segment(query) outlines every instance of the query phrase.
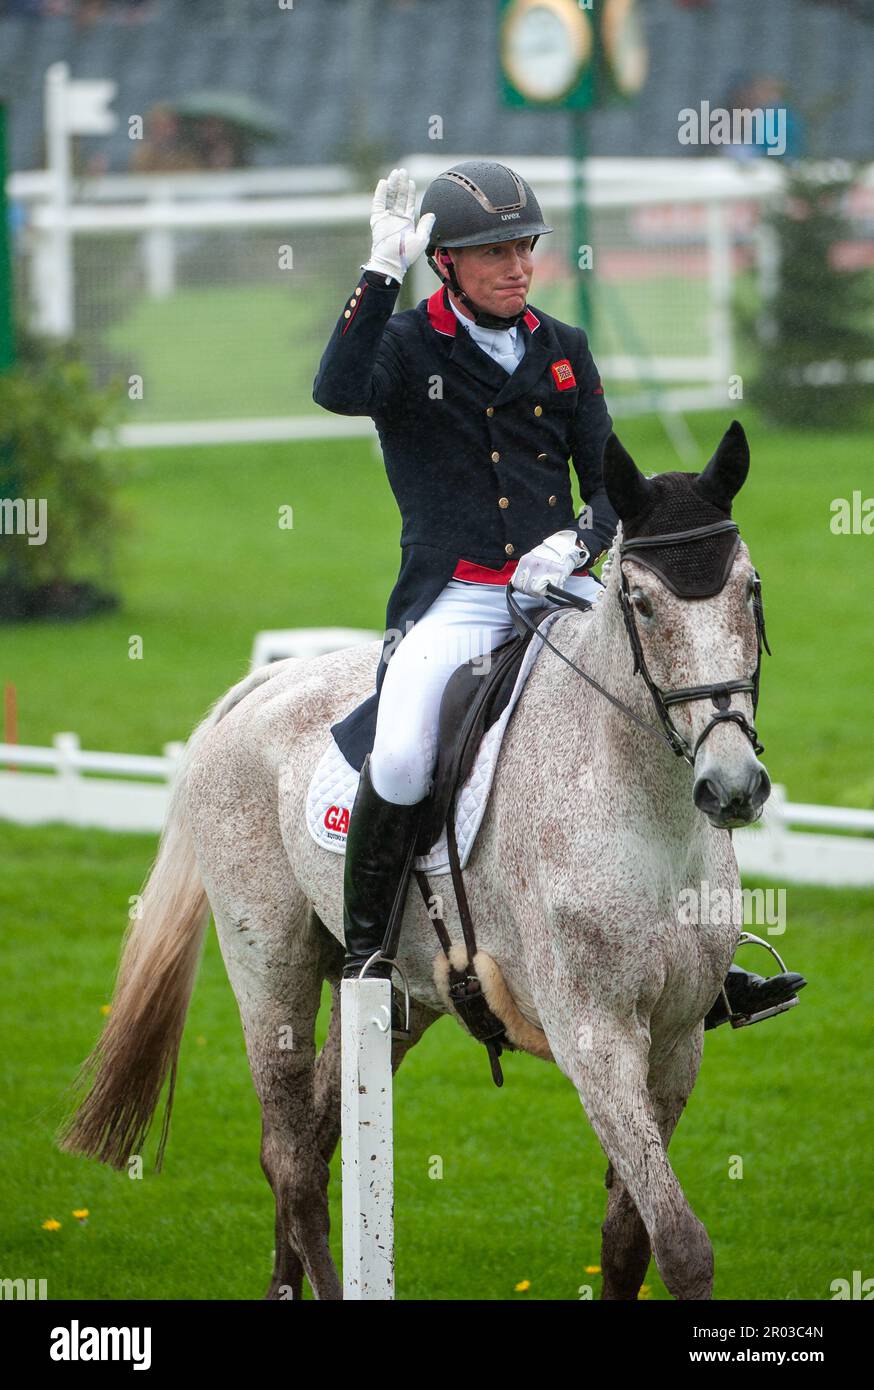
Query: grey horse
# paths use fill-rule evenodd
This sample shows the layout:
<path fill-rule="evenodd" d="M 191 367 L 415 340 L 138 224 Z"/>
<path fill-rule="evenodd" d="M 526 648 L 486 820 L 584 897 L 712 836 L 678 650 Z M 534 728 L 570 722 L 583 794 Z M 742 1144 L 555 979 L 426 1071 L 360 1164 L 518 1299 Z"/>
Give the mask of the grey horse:
<path fill-rule="evenodd" d="M 699 1073 L 705 1016 L 718 995 L 741 931 L 738 922 L 688 922 L 677 909 L 679 894 L 691 886 L 736 892 L 740 881 L 729 828 L 757 818 L 770 785 L 741 720 L 725 719 L 712 727 L 689 767 L 548 650 L 540 650 L 508 727 L 487 809 L 464 877 L 480 946 L 498 965 L 516 1008 L 575 1088 L 609 1162 L 602 1253 L 604 1299 L 635 1299 L 651 1254 L 670 1293 L 680 1300 L 712 1296 L 712 1242 L 684 1195 L 667 1155 L 668 1144 Z M 122 1168 L 141 1149 L 167 1076 L 171 1078 L 157 1161 L 163 1158 L 180 1041 L 210 909 L 241 1017 L 250 1068 L 262 1109 L 261 1163 L 276 1200 L 275 1265 L 267 1297 L 301 1297 L 304 1276 L 317 1299 L 341 1299 L 342 1289 L 328 1243 L 328 1165 L 338 1141 L 343 858 L 316 845 L 304 824 L 308 783 L 329 739 L 328 727 L 361 701 L 371 689 L 380 647 L 370 644 L 310 659 L 290 659 L 255 671 L 216 702 L 187 743 L 139 919 L 130 925 L 109 1020 L 79 1079 L 88 1089 L 59 1138 L 63 1147 Z M 704 472 L 644 478 L 614 435 L 605 450 L 605 479 L 622 525 L 604 567 L 605 591 L 590 612 L 564 611 L 553 621 L 549 640 L 647 724 L 654 720 L 650 694 L 636 671 L 619 599 L 624 577 L 651 677 L 665 692 L 748 678 L 757 663 L 753 565 L 741 541 L 719 592 L 690 601 L 679 596 L 643 562 L 620 554 L 621 529 L 670 483 L 673 531 L 699 524 L 702 496 L 727 514 L 750 461 L 742 429 L 731 427 Z M 448 1007 L 435 981 L 436 936 L 420 896 L 407 896 L 398 958 L 412 991 L 411 1040 L 394 1048 L 394 1066 Z M 672 706 L 673 724 L 691 747 L 706 730 L 712 711 L 700 700 Z M 333 1007 L 325 1045 L 316 1055 L 314 1027 L 324 980 L 330 982 Z M 448 876 L 434 875 L 452 941 L 462 936 Z M 754 710 L 748 691 L 732 699 L 751 724 Z"/>

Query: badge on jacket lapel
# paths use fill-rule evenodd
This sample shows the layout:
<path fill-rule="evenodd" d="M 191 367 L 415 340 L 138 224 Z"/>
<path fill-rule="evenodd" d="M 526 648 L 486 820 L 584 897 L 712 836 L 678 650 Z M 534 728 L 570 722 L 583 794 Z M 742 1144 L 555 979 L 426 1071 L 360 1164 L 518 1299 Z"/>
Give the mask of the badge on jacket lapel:
<path fill-rule="evenodd" d="M 571 364 L 568 359 L 562 359 L 553 363 L 550 368 L 558 389 L 562 390 L 574 388 L 577 385 Z"/>

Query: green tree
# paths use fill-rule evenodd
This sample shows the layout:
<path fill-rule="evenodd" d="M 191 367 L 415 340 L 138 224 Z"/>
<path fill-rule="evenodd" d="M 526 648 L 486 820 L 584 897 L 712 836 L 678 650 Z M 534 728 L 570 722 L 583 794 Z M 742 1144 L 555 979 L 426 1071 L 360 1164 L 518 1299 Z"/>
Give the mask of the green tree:
<path fill-rule="evenodd" d="M 57 345 L 18 331 L 18 362 L 0 375 L 0 620 L 10 621 L 44 616 L 75 617 L 117 604 L 117 595 L 98 587 L 94 580 L 106 581 L 111 574 L 116 541 L 125 521 L 116 496 L 121 477 L 121 464 L 115 456 L 94 444 L 95 431 L 106 431 L 110 440 L 120 416 L 123 394 L 121 381 L 98 391 L 74 344 Z M 46 533 L 41 543 L 22 526 L 29 506 L 33 522 L 43 513 Z"/>
<path fill-rule="evenodd" d="M 772 233 L 777 265 L 773 293 L 762 306 L 756 324 L 758 367 L 747 396 L 774 423 L 825 427 L 838 422 L 844 427 L 861 424 L 869 412 L 874 350 L 874 271 L 853 266 L 846 253 L 855 236 L 846 211 L 848 195 L 859 176 L 860 167 L 842 162 L 822 164 L 799 161 L 785 166 L 784 193 L 764 221 Z"/>

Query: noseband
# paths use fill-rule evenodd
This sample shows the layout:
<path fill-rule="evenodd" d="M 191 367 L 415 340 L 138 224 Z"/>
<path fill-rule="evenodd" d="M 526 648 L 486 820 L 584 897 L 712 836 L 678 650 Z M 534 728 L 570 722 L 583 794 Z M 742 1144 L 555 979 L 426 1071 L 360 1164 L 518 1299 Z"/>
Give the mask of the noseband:
<path fill-rule="evenodd" d="M 665 692 L 653 680 L 646 663 L 637 626 L 627 578 L 621 566 L 623 558 L 638 551 L 704 540 L 722 533 L 740 531 L 735 521 L 728 519 L 679 532 L 632 538 L 619 544 L 620 585 L 617 592 L 634 660 L 634 673 L 641 675 L 649 691 L 662 727 L 649 724 L 558 650 L 527 616 L 512 596 L 511 585 L 507 586 L 507 603 L 517 629 L 521 631 L 520 622 L 532 631 L 578 674 L 641 727 L 657 737 L 676 754 L 692 766 L 702 744 L 717 725 L 726 722 L 736 723 L 748 738 L 756 755 L 764 751 L 755 728 L 742 711 L 731 707 L 732 693 L 751 692 L 754 716 L 758 705 L 762 647 L 771 655 L 766 636 L 760 577 L 754 569 L 753 590 L 753 609 L 756 623 L 757 655 L 755 671 L 749 679 L 726 681 Z M 692 747 L 674 724 L 669 711 L 672 705 L 710 699 L 717 710 Z M 592 604 L 549 583 L 546 591 L 559 607 L 573 607 L 583 611 L 591 610 Z"/>

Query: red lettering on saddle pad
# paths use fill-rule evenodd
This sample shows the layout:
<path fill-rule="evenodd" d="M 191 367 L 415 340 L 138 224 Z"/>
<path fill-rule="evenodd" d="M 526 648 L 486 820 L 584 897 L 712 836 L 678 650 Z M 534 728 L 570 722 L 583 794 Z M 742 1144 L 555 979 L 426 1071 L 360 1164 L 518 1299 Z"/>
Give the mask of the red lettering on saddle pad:
<path fill-rule="evenodd" d="M 571 389 L 577 385 L 570 361 L 567 359 L 562 359 L 552 364 L 550 369 L 559 390 Z"/>
<path fill-rule="evenodd" d="M 325 828 L 344 834 L 348 833 L 349 819 L 350 813 L 347 808 L 335 806 L 328 807 L 324 817 Z"/>

